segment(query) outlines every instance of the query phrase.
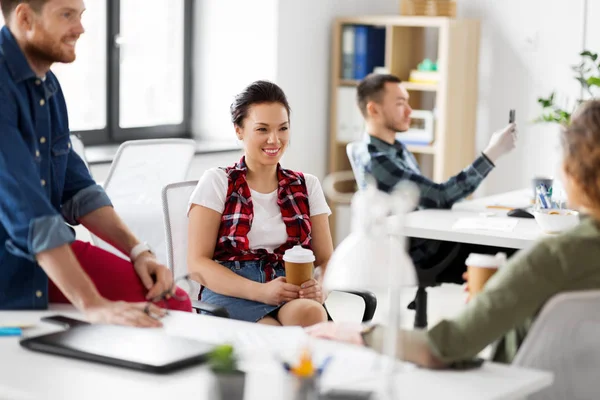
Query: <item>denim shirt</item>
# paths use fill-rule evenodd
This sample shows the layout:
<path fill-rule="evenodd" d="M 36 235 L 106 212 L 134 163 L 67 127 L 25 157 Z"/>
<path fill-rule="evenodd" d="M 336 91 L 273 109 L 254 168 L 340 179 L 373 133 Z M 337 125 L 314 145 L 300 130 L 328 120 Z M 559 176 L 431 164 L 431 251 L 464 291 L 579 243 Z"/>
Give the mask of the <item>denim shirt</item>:
<path fill-rule="evenodd" d="M 35 254 L 75 241 L 73 230 L 64 223 L 76 224 L 79 218 L 101 207 L 112 205 L 103 189 L 95 183 L 81 158 L 73 151 L 70 141 L 66 104 L 58 81 L 51 71 L 43 78 L 36 77 L 11 32 L 5 25 L 0 31 L 0 309 L 42 309 L 48 306 L 48 277 L 36 261 Z"/>

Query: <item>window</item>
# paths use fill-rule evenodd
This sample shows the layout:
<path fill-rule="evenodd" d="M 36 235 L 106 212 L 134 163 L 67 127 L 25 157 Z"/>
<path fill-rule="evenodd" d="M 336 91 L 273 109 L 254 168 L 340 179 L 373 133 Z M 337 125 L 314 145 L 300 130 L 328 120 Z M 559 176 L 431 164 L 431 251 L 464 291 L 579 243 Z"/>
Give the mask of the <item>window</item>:
<path fill-rule="evenodd" d="M 133 139 L 189 136 L 191 105 L 191 70 L 192 0 L 95 0 L 86 2 L 86 10 L 82 21 L 86 30 L 77 43 L 77 60 L 71 64 L 56 64 L 51 68 L 60 81 L 67 103 L 71 131 L 80 134 L 86 144 L 98 144 L 115 143 Z"/>

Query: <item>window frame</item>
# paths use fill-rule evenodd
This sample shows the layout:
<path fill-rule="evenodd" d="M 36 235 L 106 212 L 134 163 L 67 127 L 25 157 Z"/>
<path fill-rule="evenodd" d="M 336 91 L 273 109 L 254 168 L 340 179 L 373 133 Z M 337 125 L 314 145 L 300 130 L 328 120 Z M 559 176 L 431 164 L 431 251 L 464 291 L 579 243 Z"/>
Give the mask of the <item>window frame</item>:
<path fill-rule="evenodd" d="M 107 0 L 107 33 L 105 50 L 107 54 L 106 65 L 107 80 L 106 95 L 106 128 L 96 130 L 72 131 L 71 133 L 76 134 L 81 138 L 85 145 L 99 145 L 118 144 L 128 140 L 181 137 L 186 138 L 191 137 L 192 85 L 193 16 L 193 0 L 184 0 L 184 18 L 183 23 L 184 27 L 183 72 L 183 120 L 181 124 L 128 128 L 119 127 L 120 101 L 120 52 L 116 42 L 120 32 L 120 10 L 121 0 Z"/>

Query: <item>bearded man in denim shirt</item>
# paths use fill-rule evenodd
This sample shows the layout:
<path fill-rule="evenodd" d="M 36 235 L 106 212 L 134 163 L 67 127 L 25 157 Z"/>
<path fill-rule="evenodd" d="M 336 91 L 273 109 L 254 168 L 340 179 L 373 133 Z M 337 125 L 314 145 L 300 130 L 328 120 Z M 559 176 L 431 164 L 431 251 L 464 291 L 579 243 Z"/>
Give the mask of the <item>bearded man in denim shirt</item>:
<path fill-rule="evenodd" d="M 84 30 L 80 20 L 85 9 L 83 0 L 0 0 L 6 25 L 0 31 L 0 309 L 45 309 L 49 301 L 68 301 L 81 310 L 89 321 L 140 326 L 160 326 L 158 319 L 150 317 L 164 313 L 155 306 L 148 307 L 143 301 L 170 290 L 173 284 L 172 274 L 166 267 L 157 262 L 147 245 L 140 242 L 124 224 L 115 212 L 104 190 L 94 182 L 82 160 L 71 148 L 66 104 L 57 78 L 49 69 L 54 62 L 70 63 L 75 60 L 75 44 Z M 83 242 L 76 242 L 74 232 L 64 223 L 76 224 L 81 223 L 94 234 L 110 243 L 132 259 L 128 262 Z"/>

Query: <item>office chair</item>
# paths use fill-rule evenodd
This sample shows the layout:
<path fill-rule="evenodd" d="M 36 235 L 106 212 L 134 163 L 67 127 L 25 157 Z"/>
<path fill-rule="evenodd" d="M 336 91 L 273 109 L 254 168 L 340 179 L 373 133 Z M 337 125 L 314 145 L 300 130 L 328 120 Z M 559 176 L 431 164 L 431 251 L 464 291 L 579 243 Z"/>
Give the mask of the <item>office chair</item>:
<path fill-rule="evenodd" d="M 70 138 L 72 146 L 73 151 L 75 151 L 83 161 L 85 165 L 88 169 L 89 171 L 89 165 L 85 155 L 85 147 L 83 142 L 79 136 L 75 134 L 70 134 Z"/>
<path fill-rule="evenodd" d="M 416 268 L 417 277 L 419 282 L 415 298 L 408 306 L 408 308 L 415 311 L 414 327 L 418 329 L 426 328 L 428 324 L 427 309 L 427 293 L 426 288 L 439 285 L 437 278 L 441 272 L 451 266 L 453 261 L 457 255 L 459 249 L 456 245 L 449 255 L 435 265 L 428 266 L 428 268 Z M 347 144 L 346 150 L 355 179 L 359 190 L 363 190 L 367 187 L 369 176 L 368 166 L 370 161 L 366 141 L 355 141 Z"/>
<path fill-rule="evenodd" d="M 600 381 L 597 376 L 600 369 L 600 346 L 598 346 L 598 332 L 600 332 L 600 290 L 559 293 L 551 298 L 542 309 L 513 361 L 514 365 L 549 371 L 554 373 L 554 380 L 551 386 L 528 397 L 529 400 L 587 399 L 597 398 L 600 391 Z"/>
<path fill-rule="evenodd" d="M 167 265 L 176 277 L 188 274 L 187 259 L 188 237 L 188 225 L 187 208 L 190 197 L 198 181 L 187 181 L 170 184 L 164 187 L 162 191 L 162 198 L 165 232 L 167 247 Z M 377 304 L 375 294 L 365 291 L 343 291 L 363 298 L 365 309 L 362 318 L 363 323 L 372 320 Z M 193 308 L 221 317 L 230 317 L 226 309 L 197 301 L 192 300 Z M 199 299 L 200 285 L 194 281 L 189 293 L 190 299 Z"/>
<path fill-rule="evenodd" d="M 128 141 L 121 144 L 113 161 L 107 177 L 104 183 L 104 188 L 119 215 L 131 230 L 139 239 L 148 243 L 157 257 L 158 262 L 166 263 L 166 249 L 162 219 L 161 189 L 167 184 L 184 180 L 194 156 L 196 145 L 192 139 L 152 139 Z M 95 245 L 126 259 L 128 258 L 109 244 L 92 234 L 92 239 Z"/>

